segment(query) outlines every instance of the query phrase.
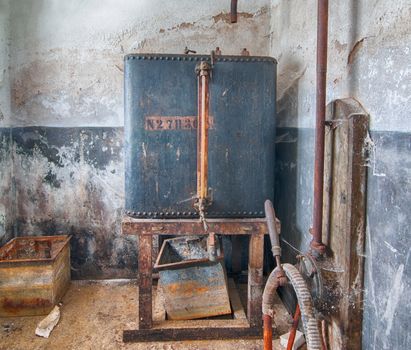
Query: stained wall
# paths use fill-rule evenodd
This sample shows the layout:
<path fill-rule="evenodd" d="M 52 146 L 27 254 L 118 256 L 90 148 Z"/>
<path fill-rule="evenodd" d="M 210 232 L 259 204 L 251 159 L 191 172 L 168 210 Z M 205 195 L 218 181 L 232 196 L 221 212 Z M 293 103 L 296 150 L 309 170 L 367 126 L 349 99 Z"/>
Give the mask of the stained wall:
<path fill-rule="evenodd" d="M 258 0 L 239 2 L 239 24 L 229 24 L 229 3 L 215 0 L 205 2 L 142 0 L 58 1 L 0 0 L 0 119 L 1 133 L 0 156 L 0 188 L 4 194 L 0 202 L 0 241 L 14 235 L 72 233 L 73 276 L 78 278 L 131 277 L 136 267 L 135 239 L 122 237 L 119 226 L 124 197 L 122 56 L 131 52 L 181 53 L 185 46 L 205 54 L 218 45 L 225 54 L 238 54 L 244 46 L 254 55 L 270 55 L 278 59 L 278 112 L 276 195 L 276 210 L 283 223 L 283 247 L 287 260 L 292 261 L 299 250 L 304 251 L 310 239 L 314 150 L 316 1 Z M 410 90 L 411 70 L 409 61 L 411 32 L 409 23 L 411 1 L 330 1 L 329 66 L 327 81 L 328 102 L 338 98 L 355 97 L 370 115 L 370 132 L 368 174 L 365 301 L 363 340 L 364 349 L 410 348 L 408 326 L 410 313 L 410 228 L 411 156 Z"/>
<path fill-rule="evenodd" d="M 137 262 L 135 238 L 121 236 L 120 225 L 124 202 L 123 105 L 123 55 L 134 52 L 151 53 L 183 53 L 185 47 L 206 55 L 218 45 L 224 54 L 239 54 L 245 46 L 253 55 L 267 55 L 269 51 L 269 27 L 270 9 L 268 0 L 256 0 L 239 3 L 238 24 L 231 24 L 229 18 L 229 3 L 215 0 L 206 2 L 145 0 L 141 1 L 123 0 L 61 1 L 57 0 L 31 1 L 16 0 L 10 3 L 10 58 L 10 77 L 15 193 L 16 235 L 38 235 L 63 233 L 72 235 L 72 273 L 74 278 L 111 278 L 134 277 Z"/>
<path fill-rule="evenodd" d="M 350 97 L 359 101 L 370 117 L 370 136 L 365 147 L 369 158 L 365 165 L 368 171 L 367 198 L 367 224 L 366 233 L 363 349 L 408 349 L 411 345 L 408 326 L 410 322 L 411 278 L 410 254 L 411 250 L 410 219 L 408 214 L 411 209 L 411 121 L 410 116 L 411 66 L 409 61 L 411 37 L 409 18 L 411 11 L 411 1 L 399 1 L 391 2 L 374 0 L 358 1 L 329 1 L 329 40 L 327 87 L 327 101 Z M 277 137 L 277 195 L 276 206 L 284 227 L 283 244 L 288 259 L 293 260 L 298 252 L 306 250 L 311 239 L 308 229 L 312 226 L 314 145 L 316 49 L 316 1 L 294 1 L 278 0 L 271 3 L 271 54 L 279 59 L 278 111 L 279 125 Z"/>
<path fill-rule="evenodd" d="M 10 3 L 8 0 L 1 0 L 0 3 L 0 194 L 0 245 L 6 242 L 14 236 L 14 223 L 15 221 L 14 200 L 13 169 L 11 131 L 9 127 L 11 123 L 10 96 Z"/>

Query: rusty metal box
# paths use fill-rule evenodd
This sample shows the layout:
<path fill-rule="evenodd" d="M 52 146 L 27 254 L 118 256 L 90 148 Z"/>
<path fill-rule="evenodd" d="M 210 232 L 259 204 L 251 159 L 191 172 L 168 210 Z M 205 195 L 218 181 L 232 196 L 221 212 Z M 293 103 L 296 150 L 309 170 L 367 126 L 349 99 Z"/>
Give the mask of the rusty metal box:
<path fill-rule="evenodd" d="M 45 315 L 49 313 L 55 304 L 59 302 L 65 293 L 70 283 L 70 247 L 69 242 L 70 236 L 23 237 L 14 238 L 0 249 L 0 317 L 11 316 Z"/>
<path fill-rule="evenodd" d="M 210 61 L 210 56 L 195 55 L 133 54 L 125 56 L 125 210 L 128 215 L 138 218 L 190 218 L 198 216 L 194 206 L 197 182 L 197 112 L 198 92 L 195 68 L 200 61 Z M 208 135 L 208 181 L 211 203 L 208 207 L 207 217 L 222 218 L 264 217 L 264 200 L 274 198 L 276 90 L 276 61 L 271 57 L 243 56 L 216 56 L 209 85 L 210 93 L 210 127 Z"/>
<path fill-rule="evenodd" d="M 155 265 L 160 274 L 159 286 L 162 290 L 165 303 L 165 309 L 168 319 L 175 320 L 184 320 L 231 314 L 231 309 L 228 291 L 226 274 L 223 263 L 224 258 L 223 253 L 218 243 L 217 250 L 217 262 L 212 262 L 208 260 L 208 254 L 206 250 L 206 242 L 203 238 L 195 237 L 180 237 L 178 238 L 168 239 L 164 241 Z"/>

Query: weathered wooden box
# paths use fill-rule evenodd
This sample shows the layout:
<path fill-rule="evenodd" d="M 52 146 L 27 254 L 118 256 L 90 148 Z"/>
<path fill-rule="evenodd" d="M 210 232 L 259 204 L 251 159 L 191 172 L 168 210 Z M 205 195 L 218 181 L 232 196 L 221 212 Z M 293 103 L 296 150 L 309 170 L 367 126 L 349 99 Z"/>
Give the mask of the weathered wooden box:
<path fill-rule="evenodd" d="M 198 237 L 182 237 L 178 238 L 168 239 L 164 241 L 155 265 L 155 267 L 159 272 L 159 288 L 161 288 L 164 296 L 164 304 L 167 318 L 171 320 L 185 320 L 202 318 L 222 315 L 231 314 L 231 309 L 228 291 L 226 274 L 224 267 L 224 255 L 218 244 L 217 249 L 217 262 L 212 262 L 208 260 L 208 254 L 206 248 L 206 241 Z"/>
<path fill-rule="evenodd" d="M 55 304 L 59 302 L 65 293 L 70 282 L 70 247 L 69 242 L 70 236 L 22 237 L 14 238 L 0 249 L 0 316 L 15 316 L 44 315 L 49 313 Z"/>

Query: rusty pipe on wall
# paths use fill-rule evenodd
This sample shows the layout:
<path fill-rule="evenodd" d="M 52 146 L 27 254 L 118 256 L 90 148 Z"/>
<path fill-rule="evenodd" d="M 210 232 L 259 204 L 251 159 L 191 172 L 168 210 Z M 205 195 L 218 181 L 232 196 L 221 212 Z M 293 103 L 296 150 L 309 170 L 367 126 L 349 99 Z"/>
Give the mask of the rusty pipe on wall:
<path fill-rule="evenodd" d="M 318 0 L 317 35 L 317 64 L 316 111 L 315 142 L 314 186 L 314 198 L 312 239 L 310 246 L 314 252 L 321 255 L 325 252 L 325 246 L 322 242 L 323 199 L 324 177 L 324 157 L 325 135 L 326 99 L 326 82 L 327 68 L 328 24 L 328 0 Z"/>
<path fill-rule="evenodd" d="M 237 21 L 237 6 L 238 0 L 231 0 L 231 6 L 230 19 L 231 23 L 236 23 Z"/>

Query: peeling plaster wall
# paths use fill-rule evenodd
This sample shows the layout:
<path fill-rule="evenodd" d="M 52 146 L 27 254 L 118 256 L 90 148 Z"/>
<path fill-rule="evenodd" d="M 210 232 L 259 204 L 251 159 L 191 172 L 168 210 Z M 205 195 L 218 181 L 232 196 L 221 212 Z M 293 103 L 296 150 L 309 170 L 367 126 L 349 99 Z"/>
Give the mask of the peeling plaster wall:
<path fill-rule="evenodd" d="M 11 25 L 13 66 L 12 71 L 12 99 L 15 126 L 33 125 L 62 126 L 123 126 L 123 55 L 134 52 L 157 53 L 183 53 L 185 46 L 198 52 L 207 54 L 218 45 L 225 54 L 239 54 L 244 46 L 254 55 L 268 55 L 269 0 L 255 0 L 240 3 L 238 24 L 229 24 L 229 3 L 215 0 L 205 2 L 144 0 L 140 1 L 124 0 L 112 0 L 70 1 L 48 0 L 40 2 L 16 0 L 11 6 L 13 20 Z"/>
<path fill-rule="evenodd" d="M 410 331 L 411 269 L 410 255 L 411 239 L 410 231 L 411 191 L 411 118 L 411 66 L 410 61 L 411 27 L 409 21 L 411 13 L 411 1 L 351 0 L 347 2 L 330 1 L 327 100 L 350 97 L 356 98 L 370 115 L 370 159 L 368 173 L 367 226 L 363 337 L 363 349 L 411 349 Z M 272 2 L 271 13 L 271 55 L 278 59 L 278 110 L 276 208 L 283 225 L 283 238 L 291 245 L 283 244 L 286 257 L 293 261 L 298 250 L 305 251 L 311 238 L 308 231 L 312 224 L 312 205 L 314 150 L 316 33 L 316 1 L 289 0 L 277 0 Z"/>
<path fill-rule="evenodd" d="M 13 237 L 14 209 L 13 183 L 12 178 L 13 171 L 12 158 L 12 147 L 10 130 L 8 127 L 10 123 L 10 91 L 9 68 L 9 49 L 10 37 L 9 33 L 10 15 L 10 5 L 8 0 L 0 0 L 0 194 L 0 246 Z"/>
<path fill-rule="evenodd" d="M 120 233 L 120 225 L 124 193 L 124 176 L 122 150 L 123 132 L 121 128 L 71 128 L 26 127 L 13 129 L 13 142 L 15 146 L 15 172 L 25 176 L 16 176 L 17 223 L 19 233 L 39 235 L 71 234 L 71 252 L 73 275 L 78 278 L 109 276 L 118 278 L 127 277 L 130 269 L 135 269 L 137 261 L 135 250 L 135 240 L 131 237 L 123 237 Z"/>
<path fill-rule="evenodd" d="M 0 127 L 5 127 L 9 126 L 11 122 L 10 99 L 10 71 L 9 67 L 10 59 L 10 0 L 0 0 Z"/>
<path fill-rule="evenodd" d="M 13 174 L 12 147 L 10 128 L 0 128 L 0 194 L 1 192 L 0 201 L 0 247 L 14 236 L 15 210 L 14 206 L 15 204 L 14 197 Z"/>
<path fill-rule="evenodd" d="M 329 38 L 327 88 L 327 98 L 328 102 L 338 98 L 353 97 L 358 99 L 371 116 L 371 126 L 372 130 L 411 131 L 409 120 L 410 95 L 409 94 L 411 71 L 409 62 L 411 29 L 409 23 L 411 8 L 410 0 L 390 2 L 375 0 L 357 1 L 353 0 L 348 2 L 329 2 Z M 279 107 L 286 107 L 288 102 L 297 109 L 283 117 L 278 126 L 313 128 L 315 117 L 316 27 L 316 1 L 297 0 L 293 1 L 276 0 L 272 2 L 271 15 L 271 55 L 277 58 L 279 63 Z"/>
<path fill-rule="evenodd" d="M 185 0 L 174 1 L 92 0 L 88 1 L 32 0 L 15 0 L 10 2 L 11 68 L 10 76 L 14 167 L 16 215 L 16 235 L 71 234 L 73 278 L 108 278 L 135 277 L 137 259 L 135 238 L 121 235 L 120 224 L 124 198 L 123 129 L 123 55 L 133 52 L 164 53 L 183 53 L 185 46 L 200 53 L 209 53 L 217 46 L 226 54 L 239 54 L 244 46 L 254 55 L 267 55 L 269 51 L 270 2 L 266 0 L 243 1 L 239 3 L 238 24 L 229 23 L 229 2 L 218 1 L 196 2 Z"/>

